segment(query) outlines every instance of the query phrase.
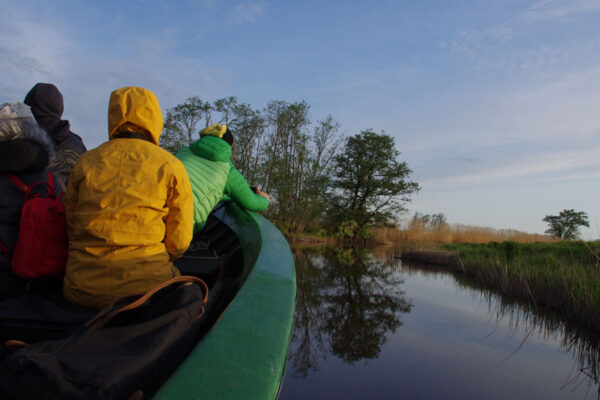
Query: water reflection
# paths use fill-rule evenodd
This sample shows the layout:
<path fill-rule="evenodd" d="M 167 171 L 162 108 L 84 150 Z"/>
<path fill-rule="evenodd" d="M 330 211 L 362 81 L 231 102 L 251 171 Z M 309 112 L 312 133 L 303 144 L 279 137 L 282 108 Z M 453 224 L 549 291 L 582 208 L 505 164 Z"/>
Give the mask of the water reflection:
<path fill-rule="evenodd" d="M 295 250 L 298 290 L 295 324 L 281 399 L 362 398 L 373 396 L 384 399 L 409 398 L 512 399 L 519 398 L 570 399 L 599 399 L 600 345 L 599 335 L 558 317 L 513 301 L 472 283 L 459 275 L 451 275 L 443 269 L 400 262 L 392 252 L 328 248 Z"/>
<path fill-rule="evenodd" d="M 474 283 L 460 274 L 453 274 L 456 280 L 457 286 L 477 295 L 486 302 L 490 316 L 495 319 L 496 324 L 500 325 L 502 321 L 506 321 L 511 330 L 513 335 L 519 336 L 520 344 L 508 358 L 520 351 L 530 337 L 535 334 L 547 340 L 557 340 L 560 344 L 560 349 L 564 352 L 570 354 L 576 363 L 569 375 L 565 377 L 564 383 L 561 388 L 568 390 L 582 386 L 597 387 L 597 393 L 596 398 L 600 399 L 600 334 L 554 314 L 538 309 L 533 305 L 520 302 L 502 296 L 495 291 L 485 288 L 478 284 Z M 408 273 L 415 272 L 422 274 L 431 274 L 448 273 L 444 268 L 404 261 L 401 268 Z M 390 259 L 390 252 L 380 256 Z"/>
<path fill-rule="evenodd" d="M 394 272 L 394 263 L 377 261 L 368 250 L 358 250 L 338 248 L 295 250 L 295 256 L 298 287 L 297 310 L 288 367 L 301 376 L 306 376 L 309 371 L 318 369 L 320 360 L 332 355 L 349 364 L 364 360 L 377 358 L 388 334 L 395 332 L 398 327 L 402 325 L 401 316 L 411 311 L 411 306 L 404 298 L 401 288 L 402 282 Z"/>

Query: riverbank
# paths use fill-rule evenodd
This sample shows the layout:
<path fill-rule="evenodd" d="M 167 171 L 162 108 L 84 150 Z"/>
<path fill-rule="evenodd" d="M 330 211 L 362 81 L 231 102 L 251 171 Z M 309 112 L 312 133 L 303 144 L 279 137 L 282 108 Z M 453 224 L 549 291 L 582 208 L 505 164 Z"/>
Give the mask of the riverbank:
<path fill-rule="evenodd" d="M 517 243 L 513 242 L 492 243 L 486 244 L 459 244 L 441 245 L 436 249 L 419 250 L 415 248 L 402 250 L 401 259 L 442 266 L 452 271 L 463 274 L 485 286 L 498 291 L 505 295 L 529 302 L 537 309 L 546 309 L 563 315 L 595 330 L 600 330 L 600 243 L 595 242 Z"/>
<path fill-rule="evenodd" d="M 329 237 L 301 234 L 296 233 L 294 234 L 289 234 L 285 235 L 286 239 L 290 245 L 295 247 L 314 246 L 332 246 L 337 245 L 338 241 L 335 237 Z"/>
<path fill-rule="evenodd" d="M 484 243 L 510 241 L 520 243 L 556 242 L 557 240 L 547 235 L 533 234 L 507 229 L 495 229 L 491 228 L 458 224 L 445 225 L 429 230 L 418 226 L 407 229 L 389 228 L 377 228 L 366 238 L 357 239 L 353 242 L 348 238 L 342 239 L 334 235 L 321 235 L 302 233 L 288 233 L 284 226 L 279 227 L 290 244 L 307 245 L 337 245 L 367 247 L 387 246 L 401 248 L 419 246 L 439 247 L 444 244 L 469 243 L 486 244 Z"/>

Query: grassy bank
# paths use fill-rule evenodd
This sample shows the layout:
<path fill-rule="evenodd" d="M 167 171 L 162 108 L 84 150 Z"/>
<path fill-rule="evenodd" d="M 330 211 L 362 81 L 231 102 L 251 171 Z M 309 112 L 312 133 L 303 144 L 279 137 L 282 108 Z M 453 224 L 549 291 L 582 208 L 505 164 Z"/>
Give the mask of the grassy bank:
<path fill-rule="evenodd" d="M 531 243 L 501 242 L 494 242 L 487 244 L 447 244 L 439 246 L 440 251 L 429 251 L 409 250 L 402 253 L 403 259 L 443 265 L 457 272 L 464 273 L 487 287 L 498 290 L 506 295 L 530 302 L 537 308 L 542 308 L 561 313 L 566 317 L 577 321 L 596 330 L 600 330 L 600 243 L 579 242 Z"/>

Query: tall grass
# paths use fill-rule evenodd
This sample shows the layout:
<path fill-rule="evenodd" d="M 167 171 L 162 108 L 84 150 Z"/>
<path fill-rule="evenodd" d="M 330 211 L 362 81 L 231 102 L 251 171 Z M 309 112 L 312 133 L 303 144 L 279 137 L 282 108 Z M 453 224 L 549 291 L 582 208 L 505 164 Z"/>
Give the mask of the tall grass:
<path fill-rule="evenodd" d="M 447 244 L 440 247 L 446 251 L 436 256 L 436 252 L 407 252 L 403 257 L 415 260 L 421 259 L 426 262 L 444 263 L 448 268 L 464 273 L 485 286 L 496 289 L 506 295 L 531 302 L 535 307 L 555 311 L 594 329 L 600 330 L 600 265 L 598 261 L 600 242 L 568 242 L 540 243 L 492 242 L 488 244 Z"/>
<path fill-rule="evenodd" d="M 422 226 L 410 226 L 406 229 L 390 228 L 383 228 L 377 229 L 374 233 L 373 238 L 376 242 L 388 244 L 402 242 L 424 242 L 444 244 L 457 243 L 484 243 L 510 241 L 521 243 L 548 242 L 557 241 L 548 235 L 532 234 L 510 229 L 503 229 L 499 230 L 494 228 L 473 226 L 460 224 L 455 224 L 449 225 L 445 224 L 436 228 L 430 228 Z"/>

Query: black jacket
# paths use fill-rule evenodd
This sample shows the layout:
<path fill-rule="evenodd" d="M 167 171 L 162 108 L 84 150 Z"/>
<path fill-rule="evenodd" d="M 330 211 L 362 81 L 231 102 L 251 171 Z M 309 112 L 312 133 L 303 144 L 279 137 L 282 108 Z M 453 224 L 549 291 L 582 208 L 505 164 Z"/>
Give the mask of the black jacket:
<path fill-rule="evenodd" d="M 63 97 L 59 90 L 53 84 L 43 83 L 37 83 L 29 92 L 25 98 L 24 103 L 30 106 L 33 114 L 40 127 L 46 131 L 54 143 L 56 151 L 56 160 L 50 164 L 50 169 L 56 174 L 58 179 L 66 186 L 69 175 L 79 156 L 87 150 L 80 136 L 70 131 L 70 125 L 68 120 L 61 120 L 64 109 Z"/>
<path fill-rule="evenodd" d="M 32 118 L 20 121 L 18 130 L 13 130 L 9 133 L 4 132 L 0 137 L 0 245 L 6 246 L 10 251 L 14 250 L 17 241 L 21 209 L 25 200 L 25 196 L 5 174 L 12 173 L 27 185 L 37 182 L 48 182 L 48 165 L 54 158 L 54 151 L 52 143 L 46 134 Z M 9 262 L 0 256 L 0 299 L 5 294 L 3 288 L 5 278 L 13 277 Z M 59 182 L 55 182 L 55 190 L 57 194 L 64 190 L 64 186 Z"/>

